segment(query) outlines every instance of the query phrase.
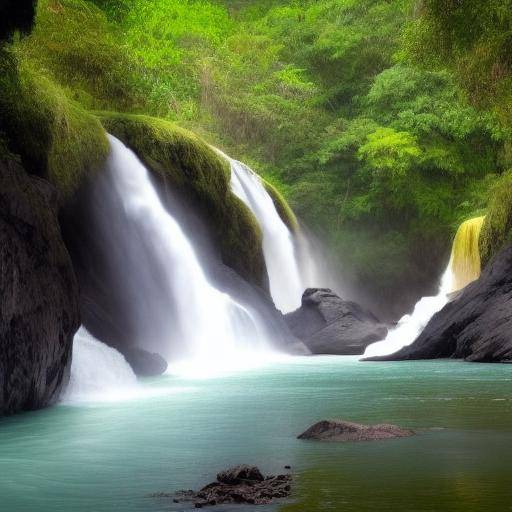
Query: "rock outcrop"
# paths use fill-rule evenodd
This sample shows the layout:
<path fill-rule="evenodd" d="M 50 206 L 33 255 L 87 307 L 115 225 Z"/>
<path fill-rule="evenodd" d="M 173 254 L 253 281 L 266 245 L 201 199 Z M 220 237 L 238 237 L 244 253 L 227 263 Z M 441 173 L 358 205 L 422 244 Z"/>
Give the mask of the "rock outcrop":
<path fill-rule="evenodd" d="M 494 259 L 484 270 L 478 280 L 470 284 L 440 311 L 435 314 L 415 342 L 392 355 L 370 359 L 374 360 L 402 360 L 448 358 L 463 358 L 469 361 L 484 362 L 512 362 L 512 244 L 498 252 Z"/>
<path fill-rule="evenodd" d="M 386 337 L 387 329 L 372 313 L 365 310 L 356 303 L 342 299 L 329 289 L 313 288 L 305 291 L 302 298 L 302 304 L 299 309 L 285 316 L 288 325 L 293 334 L 303 342 L 310 351 L 315 354 L 358 355 L 363 354 L 367 346 Z"/>
<path fill-rule="evenodd" d="M 404 429 L 398 426 L 389 424 L 366 425 L 340 420 L 323 420 L 313 425 L 304 432 L 298 436 L 298 439 L 340 442 L 371 441 L 407 437 L 414 435 L 413 430 Z"/>
<path fill-rule="evenodd" d="M 0 415 L 40 408 L 50 404 L 58 398 L 61 388 L 66 385 L 69 374 L 73 337 L 80 324 L 78 287 L 69 256 L 61 238 L 56 209 L 56 193 L 52 186 L 44 180 L 29 176 L 14 159 L 2 159 L 0 163 L 0 284 L 2 301 L 0 311 Z"/>
<path fill-rule="evenodd" d="M 205 506 L 213 506 L 223 504 L 243 504 L 262 505 L 271 503 L 275 500 L 288 497 L 291 493 L 291 482 L 292 478 L 290 474 L 264 477 L 259 469 L 254 466 L 240 465 L 219 473 L 216 481 L 209 484 L 197 492 L 191 491 L 180 491 L 174 495 L 174 502 L 194 502 L 195 508 L 201 508 Z"/>

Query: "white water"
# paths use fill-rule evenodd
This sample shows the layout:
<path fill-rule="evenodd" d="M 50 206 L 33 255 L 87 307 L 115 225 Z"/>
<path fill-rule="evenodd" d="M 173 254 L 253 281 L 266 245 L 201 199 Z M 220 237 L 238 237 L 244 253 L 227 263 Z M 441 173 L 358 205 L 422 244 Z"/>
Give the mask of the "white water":
<path fill-rule="evenodd" d="M 367 347 L 363 357 L 369 357 L 389 355 L 413 343 L 423 330 L 432 317 L 445 306 L 448 301 L 448 295 L 452 290 L 452 285 L 453 277 L 450 263 L 442 277 L 437 296 L 430 297 L 422 297 L 416 304 L 412 313 L 402 317 L 395 328 L 389 331 L 387 337 L 383 340 Z"/>
<path fill-rule="evenodd" d="M 231 182 L 232 190 L 251 210 L 260 224 L 263 234 L 263 250 L 269 278 L 271 295 L 277 308 L 286 313 L 294 310 L 300 307 L 302 294 L 305 288 L 300 272 L 292 234 L 279 215 L 272 199 L 266 190 L 258 175 L 244 164 L 224 155 L 231 164 Z"/>
<path fill-rule="evenodd" d="M 84 327 L 80 327 L 74 337 L 73 344 L 72 360 L 69 383 L 63 395 L 62 400 L 67 403 L 90 401 L 118 401 L 131 396 L 138 386 L 136 377 L 130 366 L 119 352 L 95 339 Z"/>
<path fill-rule="evenodd" d="M 248 362 L 258 361 L 271 351 L 271 345 L 262 323 L 256 314 L 210 284 L 201 267 L 194 249 L 178 223 L 165 209 L 150 179 L 149 173 L 134 153 L 115 137 L 109 136 L 111 151 L 107 165 L 126 217 L 137 229 L 138 238 L 132 249 L 140 266 L 151 264 L 158 278 L 141 284 L 140 300 L 169 305 L 172 309 L 167 316 L 157 315 L 150 321 L 162 323 L 153 332 L 159 332 L 170 356 L 169 367 L 171 372 L 193 373 L 198 375 L 246 366 Z M 150 262 L 144 260 L 139 248 L 140 244 L 151 258 Z M 139 335 L 144 337 L 144 328 Z"/>

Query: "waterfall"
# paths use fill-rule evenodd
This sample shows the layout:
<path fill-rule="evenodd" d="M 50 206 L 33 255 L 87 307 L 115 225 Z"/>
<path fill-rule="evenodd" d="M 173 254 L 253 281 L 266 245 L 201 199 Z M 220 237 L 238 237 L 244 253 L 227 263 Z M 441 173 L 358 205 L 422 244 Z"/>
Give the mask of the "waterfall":
<path fill-rule="evenodd" d="M 412 313 L 404 315 L 399 321 L 395 327 L 389 331 L 385 339 L 375 343 L 367 347 L 365 352 L 363 358 L 388 355 L 396 352 L 402 348 L 411 344 L 420 334 L 435 313 L 439 311 L 445 306 L 448 301 L 448 295 L 452 289 L 452 275 L 451 266 L 449 264 L 442 277 L 438 292 L 436 296 L 426 297 L 421 298 L 416 304 Z"/>
<path fill-rule="evenodd" d="M 127 267 L 124 271 L 129 273 L 130 280 L 136 280 L 139 296 L 133 308 L 141 327 L 138 336 L 143 339 L 158 336 L 161 345 L 166 347 L 171 371 L 179 367 L 212 368 L 239 363 L 241 358 L 255 358 L 254 354 L 270 351 L 270 344 L 263 324 L 256 313 L 215 288 L 207 279 L 191 243 L 176 220 L 164 207 L 146 169 L 134 153 L 115 137 L 109 136 L 111 151 L 107 164 L 107 170 L 111 179 L 110 193 L 116 194 L 124 214 L 124 226 L 117 229 L 120 233 L 120 243 L 126 253 Z M 155 306 L 138 313 L 136 309 L 143 308 L 146 302 Z"/>
<path fill-rule="evenodd" d="M 271 197 L 268 193 L 258 175 L 247 166 L 240 162 L 223 155 L 229 161 L 231 168 L 231 182 L 232 190 L 250 209 L 258 221 L 263 233 L 263 250 L 269 278 L 271 295 L 277 308 L 286 313 L 295 310 L 300 306 L 302 294 L 305 288 L 299 269 L 299 264 L 292 234 L 281 218 Z"/>
<path fill-rule="evenodd" d="M 405 315 L 400 319 L 395 328 L 389 331 L 387 337 L 383 340 L 367 347 L 363 357 L 372 357 L 392 354 L 414 342 L 421 333 L 435 313 L 441 310 L 448 302 L 450 293 L 460 290 L 480 276 L 479 236 L 484 217 L 477 217 L 464 222 L 459 226 L 452 245 L 450 261 L 442 277 L 437 295 L 432 297 L 423 297 L 416 304 L 412 313 Z"/>
<path fill-rule="evenodd" d="M 132 395 L 137 386 L 137 379 L 130 366 L 119 352 L 95 339 L 84 327 L 80 328 L 74 336 L 72 354 L 72 360 L 69 383 L 61 399 L 66 403 L 89 401 L 101 401 L 118 400 Z"/>
<path fill-rule="evenodd" d="M 480 263 L 479 240 L 480 233 L 485 216 L 481 216 L 467 220 L 460 225 L 458 229 L 452 246 L 451 267 L 453 275 L 453 292 L 461 289 L 471 282 L 477 279 L 480 275 Z"/>

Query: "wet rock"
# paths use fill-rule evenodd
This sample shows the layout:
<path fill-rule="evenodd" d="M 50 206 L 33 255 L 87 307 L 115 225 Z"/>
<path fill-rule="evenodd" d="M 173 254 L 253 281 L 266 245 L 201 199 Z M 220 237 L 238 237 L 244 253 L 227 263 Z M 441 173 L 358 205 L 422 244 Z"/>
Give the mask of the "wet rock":
<path fill-rule="evenodd" d="M 243 483 L 246 481 L 263 481 L 264 477 L 256 466 L 240 465 L 221 472 L 217 474 L 217 481 L 223 483 L 233 485 Z"/>
<path fill-rule="evenodd" d="M 69 377 L 73 337 L 80 324 L 79 303 L 79 291 L 69 256 L 62 240 L 57 217 L 57 195 L 55 189 L 44 180 L 29 176 L 15 160 L 0 160 L 0 284 L 1 296 L 0 319 L 0 416 L 47 406 L 57 400 Z"/>
<path fill-rule="evenodd" d="M 303 295 L 301 308 L 284 316 L 286 321 L 293 334 L 302 341 L 310 351 L 314 354 L 357 355 L 363 354 L 367 346 L 386 337 L 388 329 L 370 312 L 365 310 L 356 303 L 342 299 L 329 289 L 319 288 L 306 289 Z"/>
<path fill-rule="evenodd" d="M 167 363 L 163 357 L 156 353 L 154 353 L 135 347 L 126 347 L 124 350 L 124 357 L 130 365 L 137 376 L 145 377 L 161 375 L 167 370 Z"/>
<path fill-rule="evenodd" d="M 240 465 L 218 473 L 216 481 L 209 484 L 197 492 L 189 491 L 178 491 L 174 496 L 173 502 L 193 502 L 196 508 L 225 504 L 246 504 L 259 505 L 268 504 L 277 499 L 281 499 L 291 496 L 291 482 L 292 478 L 290 474 L 264 477 L 260 470 L 254 466 Z"/>
<path fill-rule="evenodd" d="M 478 280 L 471 283 L 449 302 L 445 307 L 435 314 L 415 342 L 392 355 L 374 358 L 370 360 L 404 360 L 446 358 L 463 358 L 470 361 L 485 362 L 512 362 L 512 244 L 503 249 L 484 270 Z"/>
<path fill-rule="evenodd" d="M 414 435 L 414 431 L 402 428 L 396 425 L 388 424 L 365 425 L 341 420 L 323 420 L 313 425 L 297 437 L 299 439 L 341 442 L 370 441 L 397 438 L 408 437 Z"/>

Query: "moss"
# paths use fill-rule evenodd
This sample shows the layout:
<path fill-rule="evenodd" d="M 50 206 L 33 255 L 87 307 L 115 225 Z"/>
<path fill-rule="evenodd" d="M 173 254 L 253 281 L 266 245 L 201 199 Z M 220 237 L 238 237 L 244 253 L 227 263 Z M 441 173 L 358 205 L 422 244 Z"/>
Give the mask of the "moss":
<path fill-rule="evenodd" d="M 296 233 L 299 228 L 298 220 L 293 211 L 287 202 L 279 191 L 270 183 L 266 180 L 263 179 L 263 183 L 267 191 L 271 197 L 273 201 L 277 211 L 279 215 L 283 221 L 285 223 L 292 233 Z"/>
<path fill-rule="evenodd" d="M 262 248 L 262 233 L 251 212 L 230 190 L 230 167 L 205 143 L 191 133 L 163 120 L 146 116 L 109 113 L 98 114 L 107 130 L 134 150 L 149 168 L 163 178 L 166 184 L 192 203 L 206 223 L 220 252 L 223 262 L 238 272 L 242 277 L 260 286 L 266 286 L 266 274 Z"/>
<path fill-rule="evenodd" d="M 12 55 L 4 51 L 0 58 L 0 129 L 10 151 L 19 155 L 27 172 L 40 176 L 50 181 L 58 190 L 62 198 L 69 196 L 76 190 L 86 175 L 100 166 L 108 153 L 108 142 L 99 120 L 85 111 L 76 103 L 68 99 L 63 90 L 49 79 L 23 62 L 17 67 Z"/>
<path fill-rule="evenodd" d="M 512 169 L 502 176 L 492 190 L 490 195 L 491 199 L 489 205 L 488 211 L 481 230 L 479 244 L 482 268 L 486 265 L 503 246 L 504 244 L 512 242 Z"/>

